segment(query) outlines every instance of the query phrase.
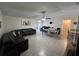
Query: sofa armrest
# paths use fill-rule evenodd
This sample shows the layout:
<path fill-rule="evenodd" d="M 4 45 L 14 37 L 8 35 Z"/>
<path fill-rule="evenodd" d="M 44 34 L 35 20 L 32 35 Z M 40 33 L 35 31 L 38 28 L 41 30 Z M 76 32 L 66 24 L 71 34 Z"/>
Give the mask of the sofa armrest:
<path fill-rule="evenodd" d="M 21 53 L 28 49 L 28 44 L 29 44 L 28 40 L 26 40 L 21 43 L 17 45 L 17 50 L 18 48 L 19 53 Z"/>

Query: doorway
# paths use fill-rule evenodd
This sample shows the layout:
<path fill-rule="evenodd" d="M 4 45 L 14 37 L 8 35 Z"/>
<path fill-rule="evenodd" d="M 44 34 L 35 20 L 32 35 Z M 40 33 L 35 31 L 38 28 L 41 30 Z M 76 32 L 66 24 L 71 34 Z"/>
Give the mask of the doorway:
<path fill-rule="evenodd" d="M 69 30 L 70 30 L 71 26 L 71 20 L 63 20 L 62 23 L 61 35 L 62 39 L 63 37 L 67 39 Z"/>

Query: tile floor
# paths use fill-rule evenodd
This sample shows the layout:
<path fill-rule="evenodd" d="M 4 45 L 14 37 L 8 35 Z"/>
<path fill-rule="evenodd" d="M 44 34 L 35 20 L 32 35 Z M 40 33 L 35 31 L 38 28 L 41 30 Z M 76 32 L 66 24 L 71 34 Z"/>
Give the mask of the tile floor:
<path fill-rule="evenodd" d="M 49 36 L 45 33 L 43 33 L 39 31 L 36 31 L 38 32 L 34 35 L 32 35 L 24 37 L 24 38 L 28 38 L 29 40 L 29 49 L 21 54 L 21 56 L 63 56 L 65 52 L 67 44 L 67 39 L 63 38 L 64 39 L 61 39 L 57 37 L 51 37 Z"/>

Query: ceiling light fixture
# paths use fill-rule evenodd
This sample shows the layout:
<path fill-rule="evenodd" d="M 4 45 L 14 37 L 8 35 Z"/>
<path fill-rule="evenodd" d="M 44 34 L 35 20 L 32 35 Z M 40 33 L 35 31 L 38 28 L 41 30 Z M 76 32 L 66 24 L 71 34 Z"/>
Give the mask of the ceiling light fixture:
<path fill-rule="evenodd" d="M 44 21 L 46 20 L 46 15 L 45 17 L 46 11 L 43 11 L 41 12 L 42 14 L 43 15 L 41 20 Z"/>
<path fill-rule="evenodd" d="M 41 11 L 42 15 L 42 19 L 41 20 L 43 21 L 51 19 L 51 18 L 46 16 L 46 11 Z"/>

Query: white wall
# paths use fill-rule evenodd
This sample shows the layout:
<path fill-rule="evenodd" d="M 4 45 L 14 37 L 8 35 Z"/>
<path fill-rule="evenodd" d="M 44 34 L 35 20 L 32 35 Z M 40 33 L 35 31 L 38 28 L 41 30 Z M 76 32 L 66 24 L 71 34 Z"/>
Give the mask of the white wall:
<path fill-rule="evenodd" d="M 1 23 L 0 34 L 0 38 L 2 36 L 3 32 L 3 25 L 2 14 L 0 9 L 0 19 Z"/>
<path fill-rule="evenodd" d="M 37 21 L 39 21 L 34 19 L 30 19 L 28 20 L 32 23 L 31 24 L 26 26 L 22 26 L 21 22 L 23 18 L 24 19 L 25 18 L 11 16 L 5 16 L 7 15 L 3 16 L 3 20 L 4 24 L 3 23 L 4 27 L 4 33 L 12 30 L 24 28 L 35 28 L 36 30 L 37 26 Z M 56 17 L 53 19 L 49 19 L 44 22 L 45 27 L 46 26 L 50 26 L 55 28 L 59 28 L 57 27 L 61 28 L 63 18 L 62 20 L 62 17 Z M 54 23 L 50 24 L 50 22 L 51 21 Z"/>
<path fill-rule="evenodd" d="M 50 20 L 46 20 L 44 23 L 44 25 L 50 26 L 56 28 L 61 28 L 62 26 L 62 21 L 64 20 L 68 20 L 66 19 L 72 20 L 71 29 L 76 29 L 77 27 L 78 26 L 73 24 L 74 22 L 78 22 L 78 16 L 73 16 L 75 17 L 71 16 L 66 17 L 68 16 L 63 17 L 61 16 L 57 16 L 59 17 L 55 17 L 55 18 Z M 48 23 L 51 21 L 54 23 L 52 24 Z"/>
<path fill-rule="evenodd" d="M 54 19 L 53 26 L 55 28 L 61 28 L 63 19 L 61 17 L 57 17 Z"/>
<path fill-rule="evenodd" d="M 11 16 L 3 16 L 3 20 L 4 24 L 3 23 L 4 27 L 4 33 L 12 30 L 24 28 L 36 28 L 36 20 L 32 19 L 29 19 L 29 20 L 31 24 L 26 26 L 22 26 L 21 22 L 23 18 L 24 19 L 25 18 Z"/>
<path fill-rule="evenodd" d="M 22 26 L 21 22 L 23 18 L 24 20 L 25 18 L 18 17 L 10 16 L 5 16 L 7 15 L 3 16 L 3 20 L 4 24 L 3 23 L 4 27 L 4 33 L 12 30 L 24 28 L 32 28 L 36 29 L 38 24 L 37 23 L 38 20 L 36 19 L 30 19 L 28 20 L 32 23 L 31 24 L 26 26 Z M 49 19 L 44 22 L 45 27 L 46 26 L 50 26 L 55 28 L 59 28 L 57 27 L 61 28 L 62 23 L 62 19 L 58 17 L 57 17 L 53 19 Z M 50 22 L 51 21 L 54 23 L 50 24 Z"/>
<path fill-rule="evenodd" d="M 10 16 L 5 16 L 7 15 L 3 16 L 3 21 L 4 25 L 3 23 L 4 29 L 4 33 L 12 30 L 24 28 L 35 28 L 36 30 L 37 26 L 37 21 L 39 20 L 33 19 L 29 19 L 29 20 L 31 24 L 26 26 L 22 26 L 21 22 L 23 18 L 24 20 L 25 18 L 18 17 Z M 66 19 L 64 18 L 59 16 L 60 17 L 55 17 L 55 18 L 50 20 L 50 19 L 45 21 L 44 24 L 46 26 L 50 26 L 56 28 L 61 28 L 62 26 L 62 20 Z M 76 27 L 72 25 L 72 29 L 74 29 Z M 76 21 L 77 19 L 77 17 L 72 20 Z M 50 24 L 50 21 L 54 22 L 52 23 L 54 24 Z M 70 20 L 72 18 L 71 16 Z M 70 18 L 65 18 L 67 19 L 68 19 Z"/>

